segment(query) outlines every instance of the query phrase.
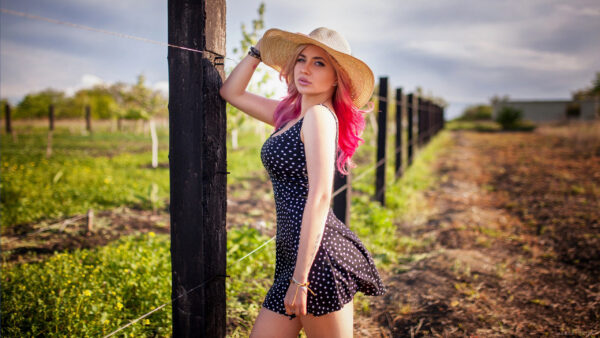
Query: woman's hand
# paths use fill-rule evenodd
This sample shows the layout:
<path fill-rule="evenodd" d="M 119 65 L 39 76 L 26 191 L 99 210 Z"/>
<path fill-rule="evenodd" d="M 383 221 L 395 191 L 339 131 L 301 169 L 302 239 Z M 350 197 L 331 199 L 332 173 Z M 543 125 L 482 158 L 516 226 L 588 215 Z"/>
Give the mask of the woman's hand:
<path fill-rule="evenodd" d="M 308 292 L 306 287 L 302 287 L 292 282 L 291 281 L 284 299 L 284 304 L 286 311 L 287 315 L 295 314 L 296 316 L 305 315 L 307 314 L 306 306 L 307 304 L 307 292 Z"/>

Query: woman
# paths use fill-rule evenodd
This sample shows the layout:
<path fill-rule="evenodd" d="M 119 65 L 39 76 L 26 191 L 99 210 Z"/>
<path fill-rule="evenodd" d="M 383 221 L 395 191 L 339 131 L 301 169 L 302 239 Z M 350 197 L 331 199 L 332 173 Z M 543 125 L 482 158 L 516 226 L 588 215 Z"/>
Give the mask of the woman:
<path fill-rule="evenodd" d="M 277 227 L 275 280 L 267 294 L 252 331 L 251 337 L 296 337 L 303 327 L 308 337 L 351 337 L 353 328 L 353 296 L 358 291 L 371 295 L 383 295 L 385 289 L 370 254 L 353 232 L 334 215 L 330 206 L 335 170 L 347 175 L 344 165 L 354 165 L 351 161 L 365 124 L 362 114 L 371 110 L 357 110 L 367 103 L 373 91 L 374 77 L 367 65 L 350 55 L 350 46 L 338 32 L 322 27 L 307 35 L 274 29 L 268 30 L 242 61 L 236 66 L 222 86 L 220 93 L 224 99 L 246 113 L 275 127 L 275 131 L 264 143 L 261 150 L 261 159 L 272 181 L 276 203 Z M 279 71 L 288 86 L 288 95 L 281 101 L 269 99 L 244 91 L 255 69 L 261 61 Z"/>

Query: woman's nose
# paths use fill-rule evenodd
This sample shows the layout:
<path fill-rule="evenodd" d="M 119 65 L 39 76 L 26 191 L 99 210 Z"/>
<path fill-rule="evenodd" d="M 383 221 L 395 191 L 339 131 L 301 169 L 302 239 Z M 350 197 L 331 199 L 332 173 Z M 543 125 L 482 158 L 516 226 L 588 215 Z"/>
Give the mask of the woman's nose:
<path fill-rule="evenodd" d="M 309 71 L 308 66 L 309 68 L 309 66 L 308 62 L 305 62 L 305 63 L 301 65 L 301 72 L 306 73 L 310 72 Z"/>

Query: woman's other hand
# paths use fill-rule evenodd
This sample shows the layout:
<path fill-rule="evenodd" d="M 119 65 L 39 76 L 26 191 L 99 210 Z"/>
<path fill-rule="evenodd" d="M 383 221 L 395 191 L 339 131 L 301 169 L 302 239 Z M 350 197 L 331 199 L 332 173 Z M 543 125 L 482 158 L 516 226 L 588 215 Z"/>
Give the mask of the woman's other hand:
<path fill-rule="evenodd" d="M 291 281 L 284 299 L 284 304 L 286 311 L 287 315 L 295 314 L 296 316 L 305 315 L 307 314 L 307 293 L 308 291 L 306 287 L 301 287 L 293 283 Z"/>

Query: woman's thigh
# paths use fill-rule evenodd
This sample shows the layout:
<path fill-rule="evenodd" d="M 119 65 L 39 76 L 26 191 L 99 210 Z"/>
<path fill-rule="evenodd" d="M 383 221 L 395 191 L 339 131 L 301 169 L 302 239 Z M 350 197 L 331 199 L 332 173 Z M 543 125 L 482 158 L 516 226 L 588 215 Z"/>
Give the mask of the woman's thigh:
<path fill-rule="evenodd" d="M 301 328 L 300 318 L 296 317 L 292 320 L 288 317 L 278 313 L 274 312 L 262 307 L 256 320 L 250 335 L 251 338 L 259 338 L 280 337 L 284 338 L 288 337 L 293 338 L 297 338 Z"/>
<path fill-rule="evenodd" d="M 328 337 L 334 337 L 345 338 L 353 336 L 353 301 L 351 301 L 340 310 L 317 317 L 310 315 L 300 317 L 301 323 L 308 338 Z"/>

